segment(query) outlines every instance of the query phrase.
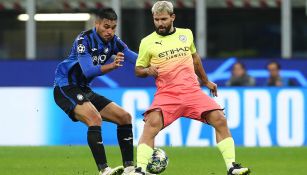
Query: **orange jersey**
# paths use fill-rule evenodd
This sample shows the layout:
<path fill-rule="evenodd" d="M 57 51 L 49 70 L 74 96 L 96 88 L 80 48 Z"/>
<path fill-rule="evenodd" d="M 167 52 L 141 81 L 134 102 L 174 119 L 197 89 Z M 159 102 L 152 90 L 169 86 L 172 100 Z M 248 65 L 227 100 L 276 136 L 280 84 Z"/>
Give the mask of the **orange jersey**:
<path fill-rule="evenodd" d="M 200 89 L 196 74 L 195 75 L 192 54 L 196 53 L 196 49 L 194 44 L 192 31 L 188 29 L 175 28 L 177 29 L 174 33 L 167 36 L 163 36 L 159 35 L 155 32 L 149 35 L 142 40 L 140 45 L 138 58 L 135 66 L 149 67 L 150 65 L 154 65 L 158 67 L 158 76 L 156 79 L 157 93 L 167 92 L 170 93 L 174 92 L 176 93 L 185 93 L 193 91 Z"/>
<path fill-rule="evenodd" d="M 155 32 L 144 38 L 141 43 L 139 50 L 138 60 L 137 58 L 136 66 L 149 67 L 150 65 L 154 65 L 158 67 L 158 75 L 156 79 L 157 92 L 156 93 L 153 101 L 149 109 L 144 114 L 145 120 L 148 113 L 154 110 L 162 111 L 163 117 L 164 128 L 180 117 L 183 116 L 206 123 L 202 116 L 211 111 L 216 110 L 221 110 L 221 107 L 211 98 L 202 92 L 194 70 L 192 54 L 196 53 L 196 49 L 194 45 L 192 32 L 188 29 L 184 29 L 176 28 L 175 33 L 165 36 L 160 36 Z"/>

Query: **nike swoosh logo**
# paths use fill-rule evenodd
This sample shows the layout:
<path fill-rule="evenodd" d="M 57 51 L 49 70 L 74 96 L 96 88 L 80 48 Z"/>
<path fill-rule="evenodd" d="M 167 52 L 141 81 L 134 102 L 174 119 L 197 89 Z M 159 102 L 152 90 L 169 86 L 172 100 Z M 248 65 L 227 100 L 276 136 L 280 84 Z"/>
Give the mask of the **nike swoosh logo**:
<path fill-rule="evenodd" d="M 76 40 L 83 40 L 84 38 L 85 37 L 80 37 Z"/>
<path fill-rule="evenodd" d="M 128 141 L 134 139 L 131 137 L 127 137 L 129 138 L 125 138 L 122 140 Z"/>

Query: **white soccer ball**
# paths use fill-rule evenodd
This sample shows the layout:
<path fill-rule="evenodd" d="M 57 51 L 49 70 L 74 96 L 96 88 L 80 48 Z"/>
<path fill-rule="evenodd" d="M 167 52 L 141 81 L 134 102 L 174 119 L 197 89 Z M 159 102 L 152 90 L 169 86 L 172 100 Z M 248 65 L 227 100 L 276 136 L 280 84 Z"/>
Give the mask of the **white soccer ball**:
<path fill-rule="evenodd" d="M 154 148 L 154 151 L 151 158 L 150 158 L 149 162 L 147 166 L 147 170 L 149 173 L 158 174 L 162 173 L 167 167 L 169 162 L 168 156 L 166 155 L 165 151 L 159 148 Z"/>

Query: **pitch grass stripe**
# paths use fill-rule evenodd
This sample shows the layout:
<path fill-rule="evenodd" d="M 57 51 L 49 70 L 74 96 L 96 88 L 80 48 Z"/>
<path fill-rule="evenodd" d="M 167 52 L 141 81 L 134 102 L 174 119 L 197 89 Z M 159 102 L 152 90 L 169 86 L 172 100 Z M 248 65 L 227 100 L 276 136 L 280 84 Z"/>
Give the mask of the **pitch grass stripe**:
<path fill-rule="evenodd" d="M 49 175 L 97 175 L 96 167 L 88 147 L 84 146 L 56 146 L 54 147 L 0 147 L 0 175 L 7 175 L 17 174 L 22 175 L 40 175 L 44 174 Z M 253 174 L 273 175 L 306 174 L 305 169 L 307 162 L 306 156 L 307 154 L 307 147 L 281 148 L 277 147 L 269 148 L 246 148 L 240 147 L 236 149 L 236 155 L 238 162 L 251 168 Z M 222 157 L 217 148 L 213 147 L 206 148 L 192 147 L 163 147 L 167 154 L 170 160 L 169 166 L 162 175 L 185 175 L 189 174 L 198 175 L 225 175 L 226 171 Z M 121 164 L 120 151 L 118 147 L 106 147 L 108 161 L 111 166 L 116 166 Z"/>

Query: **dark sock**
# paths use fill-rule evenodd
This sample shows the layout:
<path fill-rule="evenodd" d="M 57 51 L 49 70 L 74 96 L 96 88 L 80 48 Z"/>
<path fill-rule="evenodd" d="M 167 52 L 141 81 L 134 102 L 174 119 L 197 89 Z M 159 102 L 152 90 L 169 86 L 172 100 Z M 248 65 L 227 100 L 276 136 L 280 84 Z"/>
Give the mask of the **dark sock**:
<path fill-rule="evenodd" d="M 99 171 L 104 169 L 108 166 L 107 164 L 105 152 L 104 146 L 102 141 L 101 130 L 101 126 L 89 126 L 88 129 L 87 138 L 88 144 L 91 150 L 97 166 Z"/>
<path fill-rule="evenodd" d="M 133 160 L 133 137 L 132 128 L 132 124 L 127 124 L 129 125 L 122 125 L 117 127 L 117 136 L 119 145 L 121 150 L 123 164 L 125 166 L 123 167 L 132 166 L 134 165 Z"/>

